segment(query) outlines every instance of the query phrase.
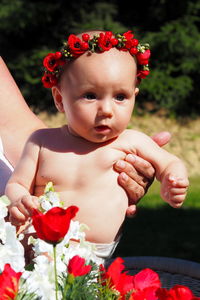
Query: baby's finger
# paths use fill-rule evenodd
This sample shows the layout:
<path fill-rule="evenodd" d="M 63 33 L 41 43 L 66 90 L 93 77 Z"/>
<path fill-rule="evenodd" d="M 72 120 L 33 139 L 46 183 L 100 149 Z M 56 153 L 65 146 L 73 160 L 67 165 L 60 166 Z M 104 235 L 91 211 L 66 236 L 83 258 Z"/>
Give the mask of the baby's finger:
<path fill-rule="evenodd" d="M 176 195 L 171 197 L 169 202 L 171 206 L 177 208 L 181 206 L 182 206 L 183 203 L 185 199 L 186 195 L 184 194 L 182 195 Z"/>
<path fill-rule="evenodd" d="M 34 208 L 37 208 L 35 197 L 34 199 L 32 196 L 26 195 L 27 196 L 23 196 L 21 200 L 21 202 L 28 213 L 30 217 L 30 215 L 31 215 Z"/>
<path fill-rule="evenodd" d="M 20 225 L 24 224 L 27 219 L 24 215 L 24 214 L 21 213 L 15 205 L 13 208 L 12 206 L 9 210 L 9 219 L 12 224 L 16 226 L 20 226 Z"/>
<path fill-rule="evenodd" d="M 172 186 L 177 187 L 183 187 L 187 188 L 189 185 L 189 180 L 186 178 L 177 178 L 173 176 L 169 176 L 169 181 L 171 182 Z"/>
<path fill-rule="evenodd" d="M 39 206 L 39 201 L 38 197 L 34 196 L 32 196 L 32 200 L 34 205 L 34 207 L 36 210 Z"/>
<path fill-rule="evenodd" d="M 23 202 L 22 204 L 21 202 L 17 204 L 17 207 L 20 213 L 24 215 L 26 219 L 30 217 L 30 213 L 29 212 L 27 208 L 26 210 L 26 208 L 23 204 Z"/>
<path fill-rule="evenodd" d="M 179 195 L 186 194 L 187 190 L 187 188 L 171 188 L 170 191 L 171 195 L 176 195 L 181 194 Z"/>

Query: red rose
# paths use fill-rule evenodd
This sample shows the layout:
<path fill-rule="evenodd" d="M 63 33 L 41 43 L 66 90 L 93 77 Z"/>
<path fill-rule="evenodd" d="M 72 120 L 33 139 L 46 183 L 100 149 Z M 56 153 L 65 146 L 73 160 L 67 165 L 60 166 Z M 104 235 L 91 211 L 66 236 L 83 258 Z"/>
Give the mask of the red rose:
<path fill-rule="evenodd" d="M 74 218 L 79 208 L 75 206 L 71 206 L 66 209 L 65 209 L 58 207 L 54 207 L 49 210 L 46 214 L 42 214 L 42 213 L 35 209 L 33 213 L 32 220 L 33 225 L 37 233 L 38 238 L 44 240 L 49 243 L 54 244 L 61 242 L 61 241 L 67 233 L 69 228 L 71 219 Z"/>
<path fill-rule="evenodd" d="M 45 73 L 43 77 L 42 78 L 42 82 L 44 87 L 47 88 L 51 88 L 56 85 L 58 81 L 55 75 L 49 73 Z"/>
<path fill-rule="evenodd" d="M 68 273 L 73 275 L 74 277 L 81 276 L 88 274 L 91 270 L 92 266 L 90 265 L 85 265 L 85 259 L 77 255 L 70 259 L 70 260 L 68 264 Z"/>
<path fill-rule="evenodd" d="M 18 291 L 19 284 L 19 280 L 22 274 L 21 272 L 16 273 L 10 266 L 10 264 L 5 264 L 3 272 L 0 275 L 0 299 L 2 300 L 15 299 L 17 295 Z"/>
<path fill-rule="evenodd" d="M 144 53 L 138 52 L 137 56 L 135 57 L 137 57 L 137 61 L 139 65 L 147 65 L 148 63 L 148 61 L 150 57 L 151 53 L 149 49 L 147 51 L 146 49 Z"/>
<path fill-rule="evenodd" d="M 85 41 L 81 41 L 81 39 L 76 36 L 72 34 L 71 34 L 68 39 L 68 47 L 70 52 L 73 56 L 74 57 L 78 57 L 86 51 L 88 50 L 89 46 L 87 42 Z"/>

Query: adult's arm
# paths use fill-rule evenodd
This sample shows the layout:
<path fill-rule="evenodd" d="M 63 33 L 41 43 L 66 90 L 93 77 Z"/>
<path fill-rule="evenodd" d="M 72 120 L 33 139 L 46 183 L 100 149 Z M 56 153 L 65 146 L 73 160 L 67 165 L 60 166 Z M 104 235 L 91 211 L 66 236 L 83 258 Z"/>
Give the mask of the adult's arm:
<path fill-rule="evenodd" d="M 4 153 L 6 157 L 9 161 L 14 167 L 18 161 L 25 143 L 29 135 L 35 130 L 40 128 L 45 127 L 44 123 L 31 111 L 23 97 L 14 80 L 6 65 L 0 56 L 0 136 L 2 140 L 4 148 Z"/>
<path fill-rule="evenodd" d="M 129 201 L 129 206 L 127 210 L 127 216 L 130 217 L 134 216 L 136 212 L 136 205 L 145 194 L 152 183 L 155 175 L 155 171 L 152 165 L 147 161 L 136 155 L 128 154 L 125 160 L 120 160 L 114 165 L 114 169 L 119 173 L 118 180 L 119 184 L 125 189 L 128 195 Z M 169 142 L 171 138 L 171 134 L 168 132 L 162 132 L 155 134 L 152 138 L 159 146 L 163 146 Z"/>

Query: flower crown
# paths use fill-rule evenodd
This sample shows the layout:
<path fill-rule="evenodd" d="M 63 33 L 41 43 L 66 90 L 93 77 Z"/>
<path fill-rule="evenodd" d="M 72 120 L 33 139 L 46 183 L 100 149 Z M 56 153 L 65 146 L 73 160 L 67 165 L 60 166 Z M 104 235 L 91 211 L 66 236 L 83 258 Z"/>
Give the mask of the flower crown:
<path fill-rule="evenodd" d="M 44 72 L 45 72 L 42 78 L 42 81 L 45 88 L 51 88 L 58 83 L 59 77 L 64 65 L 69 61 L 77 58 L 83 54 L 87 51 L 95 52 L 100 53 L 107 51 L 114 47 L 118 49 L 118 50 L 127 51 L 133 56 L 135 56 L 137 60 L 137 77 L 141 79 L 145 78 L 149 73 L 149 68 L 148 63 L 151 53 L 149 48 L 149 44 L 140 44 L 138 40 L 134 38 L 132 31 L 128 31 L 122 34 L 114 34 L 110 31 L 105 31 L 107 32 L 102 32 L 91 37 L 88 33 L 83 33 L 81 38 L 73 34 L 69 35 L 68 39 L 61 51 L 53 53 L 49 53 L 43 60 Z"/>

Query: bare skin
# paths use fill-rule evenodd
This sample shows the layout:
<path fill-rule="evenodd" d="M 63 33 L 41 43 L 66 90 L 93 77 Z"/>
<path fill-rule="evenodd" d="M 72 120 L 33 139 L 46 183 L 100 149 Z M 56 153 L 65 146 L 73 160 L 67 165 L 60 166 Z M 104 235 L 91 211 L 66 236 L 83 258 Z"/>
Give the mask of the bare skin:
<path fill-rule="evenodd" d="M 12 76 L 2 58 L 0 56 L 0 82 L 1 80 L 0 91 L 1 106 L 0 113 L 0 134 L 3 142 L 5 154 L 10 163 L 15 167 L 22 153 L 25 143 L 32 132 L 38 129 L 45 128 L 46 126 L 30 109 L 26 103 Z M 155 173 L 153 166 L 150 163 L 139 157 L 135 161 L 130 160 L 130 155 L 123 161 L 115 162 L 114 167 L 115 171 L 119 173 L 118 182 L 126 191 L 129 198 L 129 206 L 127 210 L 127 216 L 131 217 L 134 216 L 136 209 L 136 205 L 148 190 L 148 186 L 152 183 Z M 160 132 L 151 138 L 161 147 L 168 143 L 171 137 L 170 132 Z"/>
<path fill-rule="evenodd" d="M 76 219 L 90 226 L 90 231 L 86 233 L 87 240 L 97 243 L 109 243 L 116 240 L 124 220 L 128 204 L 128 195 L 117 183 L 117 175 L 113 168 L 115 162 L 124 160 L 127 154 L 138 155 L 152 164 L 156 172 L 156 177 L 161 183 L 161 197 L 171 205 L 177 207 L 183 203 L 188 185 L 187 171 L 181 160 L 159 147 L 147 136 L 140 132 L 126 129 L 131 117 L 135 101 L 135 97 L 139 91 L 136 85 L 136 63 L 128 53 L 113 49 L 101 54 L 83 55 L 70 64 L 62 76 L 60 85 L 52 89 L 55 104 L 59 111 L 65 113 L 68 125 L 61 128 L 39 130 L 32 135 L 27 143 L 21 159 L 7 185 L 6 192 L 12 203 L 10 210 L 10 221 L 16 225 L 21 225 L 31 216 L 32 210 L 37 205 L 32 195 L 37 196 L 41 195 L 45 185 L 48 181 L 52 181 L 66 206 L 77 205 L 80 209 Z"/>

